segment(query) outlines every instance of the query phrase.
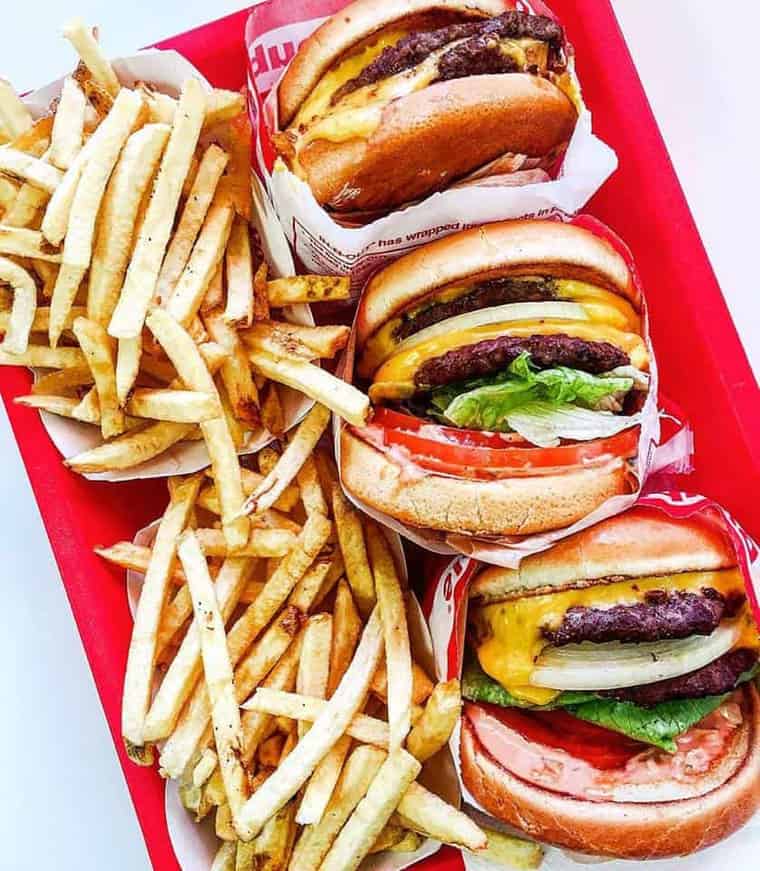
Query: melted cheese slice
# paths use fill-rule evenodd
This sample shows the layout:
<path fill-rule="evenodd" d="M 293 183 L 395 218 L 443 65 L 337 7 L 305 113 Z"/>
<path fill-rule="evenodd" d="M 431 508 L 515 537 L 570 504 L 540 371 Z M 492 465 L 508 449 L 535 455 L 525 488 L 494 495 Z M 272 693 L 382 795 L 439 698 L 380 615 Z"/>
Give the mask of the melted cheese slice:
<path fill-rule="evenodd" d="M 558 628 L 569 608 L 578 606 L 600 608 L 641 602 L 649 590 L 681 590 L 697 592 L 708 586 L 724 594 L 744 593 L 743 579 L 738 569 L 720 571 L 688 573 L 639 579 L 502 602 L 473 609 L 470 619 L 481 642 L 476 649 L 478 659 L 484 671 L 517 698 L 535 704 L 550 703 L 559 693 L 553 690 L 530 686 L 535 661 L 548 643 L 542 635 L 542 628 Z M 737 647 L 759 648 L 758 635 L 746 603 L 741 616 L 746 626 Z"/>
<path fill-rule="evenodd" d="M 566 335 L 590 341 L 601 341 L 608 342 L 623 351 L 629 356 L 631 365 L 643 371 L 648 371 L 649 360 L 647 348 L 642 338 L 634 333 L 625 332 L 601 323 L 565 320 L 544 319 L 540 321 L 526 321 L 491 324 L 442 335 L 392 356 L 376 373 L 370 391 L 370 398 L 374 402 L 384 399 L 402 399 L 412 397 L 416 391 L 414 376 L 418 369 L 428 360 L 442 355 L 453 349 L 475 344 L 481 341 L 506 336 L 526 338 L 535 335 Z"/>

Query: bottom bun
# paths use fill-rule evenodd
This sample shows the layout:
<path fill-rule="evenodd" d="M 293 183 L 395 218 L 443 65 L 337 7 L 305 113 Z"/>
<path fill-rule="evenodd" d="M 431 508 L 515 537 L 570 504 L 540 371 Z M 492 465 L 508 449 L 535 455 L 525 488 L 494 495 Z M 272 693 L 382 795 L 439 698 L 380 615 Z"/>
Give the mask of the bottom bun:
<path fill-rule="evenodd" d="M 428 473 L 421 477 L 406 474 L 400 464 L 344 428 L 341 435 L 341 472 L 343 483 L 352 494 L 369 506 L 409 525 L 446 532 L 490 536 L 531 534 L 565 527 L 583 518 L 610 497 L 631 492 L 629 477 L 625 460 L 616 459 L 603 466 L 585 469 L 579 468 L 557 474 L 529 477 L 519 477 L 489 481 L 456 478 Z"/>
<path fill-rule="evenodd" d="M 760 700 L 753 684 L 744 689 L 745 720 L 741 728 L 747 734 L 732 749 L 742 748 L 743 757 L 732 766 L 735 772 L 720 785 L 705 794 L 675 801 L 643 803 L 593 802 L 555 793 L 520 780 L 498 763 L 483 747 L 471 723 L 464 716 L 461 735 L 461 762 L 464 784 L 474 797 L 491 815 L 524 831 L 537 839 L 556 846 L 587 854 L 628 859 L 659 859 L 689 854 L 717 843 L 743 826 L 760 806 Z"/>

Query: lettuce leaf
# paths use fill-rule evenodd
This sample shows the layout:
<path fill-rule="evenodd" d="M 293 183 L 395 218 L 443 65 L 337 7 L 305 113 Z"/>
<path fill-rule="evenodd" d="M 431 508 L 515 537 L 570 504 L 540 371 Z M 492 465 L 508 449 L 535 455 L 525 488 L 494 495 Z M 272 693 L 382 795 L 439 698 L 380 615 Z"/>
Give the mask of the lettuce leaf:
<path fill-rule="evenodd" d="M 636 424 L 639 419 L 638 415 L 630 416 L 618 415 L 603 411 L 594 411 L 569 404 L 555 405 L 545 402 L 533 402 L 513 411 L 506 416 L 509 426 L 526 440 L 540 447 L 553 447 L 558 445 L 561 439 L 570 439 L 576 441 L 583 441 L 610 437 Z"/>
<path fill-rule="evenodd" d="M 634 379 L 623 376 L 597 376 L 568 367 L 557 367 L 539 371 L 533 366 L 527 353 L 523 353 L 505 370 L 487 377 L 451 384 L 434 390 L 431 395 L 432 412 L 447 422 L 463 427 L 500 432 L 517 430 L 512 421 L 513 413 L 520 411 L 534 416 L 537 408 L 544 417 L 547 413 L 556 410 L 561 411 L 566 415 L 569 409 L 579 408 L 589 410 L 585 418 L 585 427 L 575 426 L 585 432 L 593 429 L 591 422 L 599 414 L 604 421 L 611 419 L 613 414 L 593 411 L 605 398 L 622 396 L 634 386 Z M 534 443 L 544 446 L 557 443 L 562 436 L 554 428 L 551 434 L 540 435 L 543 441 Z M 600 424 L 606 432 L 610 429 L 610 423 Z M 581 438 L 595 438 L 600 436 L 593 434 Z M 629 422 L 615 430 L 626 428 Z"/>

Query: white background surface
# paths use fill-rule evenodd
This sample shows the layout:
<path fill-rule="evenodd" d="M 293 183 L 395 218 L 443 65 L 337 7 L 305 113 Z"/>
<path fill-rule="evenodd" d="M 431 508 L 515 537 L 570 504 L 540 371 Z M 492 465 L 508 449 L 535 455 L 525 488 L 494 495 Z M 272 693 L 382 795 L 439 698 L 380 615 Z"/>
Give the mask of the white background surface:
<path fill-rule="evenodd" d="M 11 853 L 0 858 L 0 869 L 30 871 L 49 866 L 65 871 L 142 871 L 150 865 L 80 642 L 5 412 L 0 410 L 0 538 L 3 604 L 0 638 L 0 760 L 3 784 L 0 806 L 0 840 Z M 756 205 L 760 200 L 760 175 L 757 171 L 757 73 L 753 34 L 760 30 L 760 8 L 751 0 L 736 0 L 731 6 L 733 24 L 728 31 L 715 24 L 716 0 L 612 0 L 690 204 L 756 373 L 760 372 L 760 321 L 756 251 L 760 241 Z M 43 0 L 2 1 L 5 12 L 0 37 L 0 72 L 24 91 L 48 82 L 72 67 L 71 50 L 57 34 L 67 12 L 102 26 L 102 38 L 109 54 L 117 55 L 243 7 L 229 0 L 128 0 L 82 0 L 72 5 Z"/>

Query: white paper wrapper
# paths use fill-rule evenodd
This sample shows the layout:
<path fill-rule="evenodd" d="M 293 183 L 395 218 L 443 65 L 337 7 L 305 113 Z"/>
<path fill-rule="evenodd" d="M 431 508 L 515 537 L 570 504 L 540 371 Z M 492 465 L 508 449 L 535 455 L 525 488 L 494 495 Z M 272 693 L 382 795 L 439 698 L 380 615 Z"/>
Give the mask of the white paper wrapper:
<path fill-rule="evenodd" d="M 468 587 L 482 566 L 477 561 L 460 555 L 444 566 L 430 581 L 430 590 L 425 602 L 425 612 L 433 642 L 437 671 L 448 679 L 460 676 L 464 651 Z M 719 871 L 730 867 L 741 869 L 754 867 L 760 835 L 760 814 L 756 814 L 745 827 L 723 842 L 691 856 L 665 860 L 641 862 L 595 858 L 549 847 L 542 869 L 549 871 L 569 871 L 580 866 L 598 865 L 616 871 Z M 708 498 L 676 491 L 650 493 L 640 498 L 637 504 L 658 509 L 670 517 L 685 518 L 698 514 L 718 516 L 724 523 L 737 555 L 737 563 L 744 576 L 747 593 L 756 617 L 760 622 L 760 547 L 727 511 Z M 466 788 L 460 777 L 460 786 L 466 810 L 483 823 L 500 828 L 506 828 L 488 815 Z M 494 865 L 470 855 L 463 854 L 467 871 L 488 871 Z M 459 752 L 460 728 L 458 726 L 449 742 L 458 774 L 461 770 Z"/>
<path fill-rule="evenodd" d="M 165 792 L 165 810 L 170 839 L 177 859 L 183 871 L 209 871 L 218 845 L 212 819 L 206 819 L 199 826 L 181 804 L 177 782 L 167 780 Z M 447 750 L 443 750 L 424 766 L 420 779 L 429 788 L 451 803 L 458 805 L 460 800 L 459 786 L 453 760 Z M 436 669 L 432 640 L 419 603 L 412 593 L 409 600 L 409 617 L 410 639 L 414 657 L 429 674 L 439 676 Z M 438 842 L 429 839 L 414 853 L 380 853 L 368 857 L 362 865 L 362 871 L 400 871 L 437 852 L 440 847 Z M 144 575 L 128 569 L 126 589 L 130 611 L 134 619 Z M 400 539 L 390 531 L 385 531 L 395 559 L 404 580 L 408 580 L 406 561 Z M 138 531 L 134 538 L 134 544 L 150 546 L 154 540 L 159 520 Z"/>
<path fill-rule="evenodd" d="M 572 214 L 580 210 L 618 166 L 615 153 L 592 133 L 591 114 L 584 108 L 567 151 L 557 179 L 519 186 L 507 183 L 452 188 L 357 228 L 341 227 L 316 201 L 308 185 L 290 172 L 280 160 L 273 166 L 270 134 L 277 129 L 276 104 L 276 84 L 283 70 L 282 59 L 291 57 L 301 42 L 310 35 L 335 8 L 346 5 L 325 0 L 289 0 L 286 7 L 269 0 L 256 5 L 250 16 L 246 33 L 250 61 L 249 82 L 257 145 L 258 163 L 287 236 L 305 267 L 313 272 L 351 274 L 353 290 L 357 293 L 370 274 L 392 259 L 424 243 L 474 225 L 503 219 L 532 216 L 545 217 L 560 212 Z"/>
<path fill-rule="evenodd" d="M 198 70 L 177 52 L 151 49 L 112 62 L 120 81 L 129 87 L 140 81 L 149 82 L 161 91 L 173 95 L 177 95 L 183 81 L 191 77 L 197 78 L 207 87 L 211 87 Z M 204 442 L 200 440 L 178 444 L 152 460 L 131 469 L 84 476 L 94 480 L 120 481 L 191 473 L 209 465 L 210 461 Z M 257 177 L 252 173 L 254 211 L 253 222 L 260 235 L 265 255 L 275 276 L 295 275 L 295 267 L 289 247 L 266 193 Z M 64 458 L 69 458 L 102 444 L 99 428 L 41 411 L 42 422 L 51 439 Z M 284 386 L 281 391 L 286 428 L 296 425 L 313 405 L 313 400 Z M 46 112 L 51 101 L 60 94 L 64 79 L 60 79 L 24 97 L 34 116 L 38 116 Z M 309 306 L 299 305 L 283 310 L 286 319 L 298 324 L 314 325 Z M 271 440 L 271 436 L 263 429 L 252 434 L 242 454 L 257 452 Z"/>

